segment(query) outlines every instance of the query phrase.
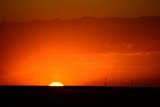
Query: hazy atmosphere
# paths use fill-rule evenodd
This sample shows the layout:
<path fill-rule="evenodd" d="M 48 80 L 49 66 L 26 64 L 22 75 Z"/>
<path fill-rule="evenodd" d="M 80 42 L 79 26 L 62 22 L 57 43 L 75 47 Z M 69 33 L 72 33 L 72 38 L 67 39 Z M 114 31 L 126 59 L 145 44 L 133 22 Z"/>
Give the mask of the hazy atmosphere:
<path fill-rule="evenodd" d="M 130 86 L 131 84 L 137 86 L 160 86 L 160 28 L 160 2 L 157 0 L 29 0 L 0 0 L 0 78 L 1 80 L 0 85 L 47 85 L 54 81 L 59 81 L 66 85 L 84 85 L 101 86 L 105 84 L 105 77 L 107 81 L 107 85 L 114 86 Z"/>

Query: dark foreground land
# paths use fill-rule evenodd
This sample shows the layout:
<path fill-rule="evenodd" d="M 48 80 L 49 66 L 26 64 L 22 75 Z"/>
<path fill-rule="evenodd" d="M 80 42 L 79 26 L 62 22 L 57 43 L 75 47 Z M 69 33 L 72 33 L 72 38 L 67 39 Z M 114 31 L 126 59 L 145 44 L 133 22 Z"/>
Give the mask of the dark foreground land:
<path fill-rule="evenodd" d="M 15 107 L 19 106 L 24 107 L 22 106 L 27 106 L 31 107 L 32 106 L 37 107 L 41 106 L 46 107 L 51 106 L 73 106 L 75 107 L 80 106 L 84 106 L 88 105 L 89 107 L 95 105 L 99 107 L 103 106 L 106 107 L 121 107 L 128 106 L 128 107 L 132 106 L 136 107 L 143 106 L 143 107 L 147 106 L 152 107 L 156 106 L 156 107 L 160 106 L 160 88 L 151 88 L 143 87 L 145 88 L 131 87 L 99 87 L 73 86 L 55 87 L 41 86 L 1 86 L 0 89 L 0 107 L 6 107 L 10 106 Z"/>

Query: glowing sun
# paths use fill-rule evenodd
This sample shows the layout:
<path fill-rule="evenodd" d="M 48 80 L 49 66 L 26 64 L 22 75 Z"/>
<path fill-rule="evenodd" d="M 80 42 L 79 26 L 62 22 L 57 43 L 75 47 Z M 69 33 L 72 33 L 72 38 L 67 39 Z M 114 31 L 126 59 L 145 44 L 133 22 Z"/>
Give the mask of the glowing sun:
<path fill-rule="evenodd" d="M 50 86 L 65 86 L 60 82 L 53 82 L 48 85 Z"/>

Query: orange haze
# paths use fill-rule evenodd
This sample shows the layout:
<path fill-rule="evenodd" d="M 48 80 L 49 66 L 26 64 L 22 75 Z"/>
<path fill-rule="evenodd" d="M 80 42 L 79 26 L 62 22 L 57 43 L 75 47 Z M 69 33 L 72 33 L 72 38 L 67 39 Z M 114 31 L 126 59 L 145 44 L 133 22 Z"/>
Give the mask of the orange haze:
<path fill-rule="evenodd" d="M 0 85 L 47 85 L 54 81 L 59 81 L 66 85 L 104 85 L 104 79 L 107 78 L 107 85 L 120 85 L 131 86 L 131 80 L 134 80 L 134 86 L 159 86 L 158 80 L 159 81 L 160 70 L 159 63 L 160 53 L 159 30 L 160 26 L 156 23 L 160 20 L 159 17 L 155 17 L 131 19 L 103 19 L 91 18 L 87 18 L 72 20 L 62 20 L 56 19 L 52 21 L 29 22 L 25 23 L 21 22 L 13 23 L 1 23 L 1 28 L 4 29 L 0 31 L 3 36 L 1 36 L 1 66 L 1 80 Z"/>

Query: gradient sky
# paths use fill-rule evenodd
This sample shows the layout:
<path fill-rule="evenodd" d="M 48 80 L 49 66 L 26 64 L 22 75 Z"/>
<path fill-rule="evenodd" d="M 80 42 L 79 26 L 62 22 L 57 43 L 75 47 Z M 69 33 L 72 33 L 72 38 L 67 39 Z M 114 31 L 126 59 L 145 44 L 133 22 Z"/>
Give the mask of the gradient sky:
<path fill-rule="evenodd" d="M 160 32 L 160 17 L 142 17 L 134 19 L 135 18 L 127 19 L 106 19 L 86 18 L 75 20 L 59 20 L 31 22 L 25 23 L 21 22 L 13 23 L 1 23 L 0 26 L 0 79 L 1 77 L 0 85 L 47 85 L 53 81 L 59 81 L 67 85 L 104 85 L 104 78 L 107 78 L 107 85 L 121 85 L 130 86 L 131 80 L 135 81 L 134 86 L 160 86 L 160 38 L 159 36 Z"/>
<path fill-rule="evenodd" d="M 0 19 L 3 20 L 22 20 L 43 19 L 50 19 L 54 17 L 67 18 L 77 18 L 85 16 L 102 17 L 133 17 L 140 16 L 157 15 L 155 16 L 160 15 L 160 1 L 158 0 L 0 0 Z"/>
<path fill-rule="evenodd" d="M 0 0 L 0 21 L 14 20 L 12 21 L 0 23 L 0 85 L 47 85 L 54 81 L 60 81 L 66 85 L 104 85 L 104 78 L 107 78 L 108 85 L 124 85 L 130 86 L 131 80 L 135 81 L 136 86 L 160 86 L 160 36 L 160 4 L 159 0 L 29 0 Z M 103 18 L 105 17 L 123 17 L 121 18 Z M 38 20 L 41 19 L 51 19 L 56 18 L 53 20 Z M 31 21 L 23 22 L 27 20 L 33 20 L 35 19 L 38 21 Z M 71 20 L 63 20 L 66 19 L 79 18 Z M 22 22 L 17 22 L 17 20 L 22 20 Z M 62 18 L 62 20 L 58 19 L 57 17 Z M 138 18 L 129 18 L 131 17 L 136 17 Z M 143 17 L 137 17 L 142 15 Z"/>

